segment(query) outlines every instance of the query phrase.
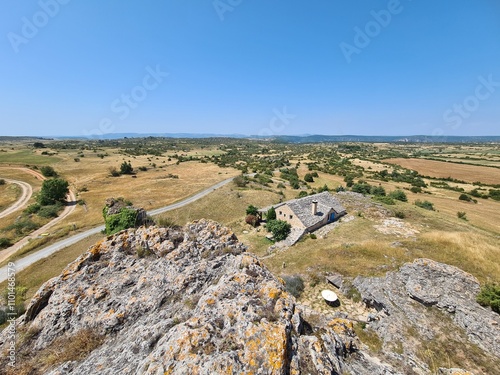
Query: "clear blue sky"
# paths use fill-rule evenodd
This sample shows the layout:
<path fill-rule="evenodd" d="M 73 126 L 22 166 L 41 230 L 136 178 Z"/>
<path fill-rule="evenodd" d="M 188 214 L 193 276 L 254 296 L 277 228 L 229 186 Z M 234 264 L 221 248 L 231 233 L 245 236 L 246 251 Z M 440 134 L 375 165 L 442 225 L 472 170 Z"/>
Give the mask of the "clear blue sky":
<path fill-rule="evenodd" d="M 0 5 L 0 109 L 1 135 L 83 135 L 113 132 L 256 134 L 334 134 L 389 135 L 433 134 L 456 135 L 500 135 L 500 2 L 496 0 L 402 0 L 380 1 L 321 0 L 310 2 L 295 0 L 151 0 L 147 1 L 91 0 L 5 0 Z"/>

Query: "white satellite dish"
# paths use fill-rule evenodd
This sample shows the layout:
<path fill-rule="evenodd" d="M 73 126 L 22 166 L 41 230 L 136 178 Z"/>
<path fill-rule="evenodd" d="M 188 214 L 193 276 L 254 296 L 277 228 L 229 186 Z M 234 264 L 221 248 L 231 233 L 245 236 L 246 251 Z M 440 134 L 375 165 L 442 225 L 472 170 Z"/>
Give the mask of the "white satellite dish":
<path fill-rule="evenodd" d="M 330 290 L 323 290 L 321 293 L 322 297 L 328 302 L 333 302 L 337 301 L 338 297 L 336 293 Z"/>

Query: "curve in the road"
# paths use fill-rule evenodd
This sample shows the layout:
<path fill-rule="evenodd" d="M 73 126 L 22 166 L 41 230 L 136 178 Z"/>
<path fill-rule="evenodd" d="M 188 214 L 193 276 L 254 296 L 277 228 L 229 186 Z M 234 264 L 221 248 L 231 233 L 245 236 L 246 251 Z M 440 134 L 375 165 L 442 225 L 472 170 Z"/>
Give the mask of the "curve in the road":
<path fill-rule="evenodd" d="M 26 268 L 37 261 L 47 257 L 56 252 L 61 250 L 103 230 L 105 226 L 100 226 L 81 233 L 77 234 L 48 246 L 23 258 L 16 260 L 15 265 L 16 273 Z M 185 206 L 198 200 L 219 188 L 231 182 L 235 177 L 232 177 L 216 184 L 198 193 L 179 202 L 160 208 L 148 211 L 149 215 L 153 216 Z M 7 266 L 5 266 L 0 268 L 0 282 L 7 280 Z"/>
<path fill-rule="evenodd" d="M 15 202 L 0 213 L 0 218 L 5 217 L 13 213 L 22 208 L 27 204 L 33 193 L 33 190 L 30 184 L 26 183 L 27 182 L 3 178 L 6 182 L 20 186 L 22 192 L 20 198 Z"/>
<path fill-rule="evenodd" d="M 10 257 L 18 251 L 27 244 L 30 240 L 39 236 L 44 233 L 49 229 L 72 213 L 76 207 L 76 198 L 74 193 L 70 189 L 66 199 L 68 203 L 61 214 L 40 228 L 30 234 L 11 246 L 0 252 L 0 262 L 2 262 Z M 27 168 L 11 168 L 21 170 L 32 175 L 36 178 L 42 180 L 47 179 L 40 173 Z"/>

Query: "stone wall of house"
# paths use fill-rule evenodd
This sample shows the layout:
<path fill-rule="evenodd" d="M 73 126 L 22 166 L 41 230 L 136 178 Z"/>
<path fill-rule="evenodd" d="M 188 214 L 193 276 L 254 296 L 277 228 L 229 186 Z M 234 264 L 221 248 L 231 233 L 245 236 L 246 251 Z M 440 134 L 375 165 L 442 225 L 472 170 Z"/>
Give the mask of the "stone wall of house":
<path fill-rule="evenodd" d="M 291 210 L 289 206 L 285 204 L 285 205 L 282 206 L 276 209 L 276 217 L 278 220 L 282 220 L 287 222 L 290 223 L 293 227 L 302 228 L 306 228 L 303 224 L 298 218 L 295 213 Z"/>

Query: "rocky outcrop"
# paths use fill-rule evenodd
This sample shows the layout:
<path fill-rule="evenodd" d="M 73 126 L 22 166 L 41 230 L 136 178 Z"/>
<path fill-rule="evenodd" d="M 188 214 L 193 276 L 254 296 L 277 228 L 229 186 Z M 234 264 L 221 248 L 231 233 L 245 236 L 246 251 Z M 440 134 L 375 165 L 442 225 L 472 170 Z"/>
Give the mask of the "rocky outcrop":
<path fill-rule="evenodd" d="M 456 350 L 471 350 L 476 346 L 484 351 L 493 368 L 500 372 L 500 316 L 492 311 L 481 306 L 475 300 L 480 289 L 479 282 L 471 275 L 455 267 L 426 259 L 418 259 L 411 263 L 403 265 L 398 272 L 392 272 L 381 278 L 371 278 L 357 277 L 352 284 L 357 288 L 366 304 L 376 308 L 378 312 L 376 320 L 370 323 L 370 328 L 374 329 L 383 341 L 385 351 L 396 361 L 410 363 L 413 370 L 420 369 L 428 370 L 419 358 L 425 350 L 429 350 L 431 356 L 434 349 L 431 344 L 438 346 L 444 341 L 451 346 L 457 344 Z M 394 350 L 398 344 L 402 346 L 399 350 Z M 449 370 L 442 369 L 444 374 Z"/>
<path fill-rule="evenodd" d="M 210 221 L 200 220 L 181 229 L 153 227 L 126 230 L 100 241 L 67 267 L 61 275 L 44 284 L 30 302 L 25 315 L 18 319 L 17 368 L 11 373 L 50 374 L 240 374 L 393 374 L 397 371 L 358 351 L 359 341 L 354 334 L 352 323 L 344 318 L 312 323 L 305 320 L 293 297 L 286 292 L 282 281 L 271 274 L 256 257 L 245 252 L 245 248 L 230 230 Z M 0 335 L 0 350 L 4 353 L 9 347 L 8 336 L 3 331 Z M 8 369 L 3 361 L 0 368 Z"/>

